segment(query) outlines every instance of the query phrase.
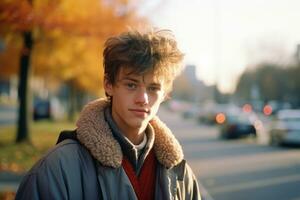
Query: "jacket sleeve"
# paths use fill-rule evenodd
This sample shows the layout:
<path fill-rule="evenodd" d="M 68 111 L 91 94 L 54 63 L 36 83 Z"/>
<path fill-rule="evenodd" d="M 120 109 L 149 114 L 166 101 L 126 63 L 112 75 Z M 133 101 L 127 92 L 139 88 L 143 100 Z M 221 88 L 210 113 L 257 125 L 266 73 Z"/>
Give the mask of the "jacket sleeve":
<path fill-rule="evenodd" d="M 37 181 L 36 176 L 32 174 L 33 175 L 26 175 L 23 179 L 21 183 L 17 192 L 15 200 L 16 199 L 34 199 L 32 200 L 40 199 L 40 197 L 38 189 Z"/>
<path fill-rule="evenodd" d="M 16 196 L 17 200 L 29 199 L 33 200 L 44 199 L 68 199 L 68 194 L 66 186 L 63 176 L 62 171 L 55 163 L 50 163 L 44 160 L 42 160 L 34 166 L 24 177 L 18 189 Z"/>
<path fill-rule="evenodd" d="M 185 194 L 185 198 L 183 199 L 196 200 L 201 200 L 201 197 L 197 180 L 193 172 L 189 166 L 190 165 L 186 164 L 186 170 L 184 179 Z"/>
<path fill-rule="evenodd" d="M 183 160 L 180 164 L 173 168 L 174 173 L 175 171 L 177 183 L 176 192 L 176 199 L 181 200 L 201 200 L 201 197 L 197 180 L 192 170 L 185 160 Z"/>
<path fill-rule="evenodd" d="M 80 181 L 83 178 L 79 175 L 86 174 L 80 172 L 81 168 L 80 164 L 81 160 L 79 156 L 83 158 L 88 158 L 88 156 L 81 154 L 79 146 L 76 142 L 69 140 L 65 140 L 65 141 L 56 146 L 51 150 L 39 161 L 35 164 L 32 168 L 24 177 L 19 187 L 16 195 L 16 199 L 20 200 L 27 199 L 35 200 L 42 199 L 47 199 L 51 200 L 56 199 L 79 199 L 82 194 L 81 192 L 84 187 Z M 87 169 L 85 173 L 90 174 Z M 87 164 L 83 165 L 87 167 Z"/>
<path fill-rule="evenodd" d="M 42 200 L 65 199 L 79 200 L 82 199 L 99 199 L 99 191 L 100 189 L 97 183 L 97 176 L 93 158 L 90 156 L 89 152 L 78 143 L 76 141 L 67 139 L 57 145 L 51 150 L 39 161 L 32 168 L 24 177 L 18 189 L 16 196 L 16 200 L 35 200 L 44 199 Z"/>

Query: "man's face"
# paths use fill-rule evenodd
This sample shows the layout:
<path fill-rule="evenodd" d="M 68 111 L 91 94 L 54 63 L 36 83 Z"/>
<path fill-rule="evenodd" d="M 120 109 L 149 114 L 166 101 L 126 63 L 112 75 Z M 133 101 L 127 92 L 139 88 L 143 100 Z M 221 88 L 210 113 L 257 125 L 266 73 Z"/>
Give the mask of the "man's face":
<path fill-rule="evenodd" d="M 110 84 L 105 81 L 105 89 L 106 93 L 112 97 L 112 116 L 115 121 L 120 129 L 124 132 L 135 130 L 144 131 L 144 130 L 149 122 L 156 114 L 162 101 L 164 100 L 165 95 L 165 86 L 163 80 L 157 80 L 154 75 L 153 72 L 149 72 L 143 75 L 139 75 L 130 73 L 130 69 L 126 68 L 121 68 L 119 73 L 115 84 Z"/>

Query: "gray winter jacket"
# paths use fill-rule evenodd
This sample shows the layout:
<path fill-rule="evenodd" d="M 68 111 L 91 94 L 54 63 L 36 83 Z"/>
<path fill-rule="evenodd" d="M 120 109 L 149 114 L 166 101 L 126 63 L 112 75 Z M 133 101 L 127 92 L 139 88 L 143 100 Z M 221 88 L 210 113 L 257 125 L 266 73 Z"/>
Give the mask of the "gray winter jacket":
<path fill-rule="evenodd" d="M 57 145 L 44 156 L 24 177 L 17 192 L 16 199 L 76 199 L 86 199 L 90 200 L 97 199 L 109 200 L 128 199 L 133 200 L 137 199 L 136 195 L 130 181 L 121 165 L 123 156 L 120 145 L 113 136 L 108 124 L 104 118 L 104 108 L 108 106 L 108 102 L 104 100 L 97 100 L 87 105 L 84 109 L 77 123 L 77 135 L 78 141 L 67 139 Z M 155 134 L 153 147 L 158 163 L 157 169 L 155 191 L 148 191 L 155 193 L 155 199 L 159 200 L 178 199 L 201 199 L 196 179 L 190 168 L 183 159 L 182 148 L 169 129 L 158 118 L 154 118 L 151 122 L 150 126 Z"/>

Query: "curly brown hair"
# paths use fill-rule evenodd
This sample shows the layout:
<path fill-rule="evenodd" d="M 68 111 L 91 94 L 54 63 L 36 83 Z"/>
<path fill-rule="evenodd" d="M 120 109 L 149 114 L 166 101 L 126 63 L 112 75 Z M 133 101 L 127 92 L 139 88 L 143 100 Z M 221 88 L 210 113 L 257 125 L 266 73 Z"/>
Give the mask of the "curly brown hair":
<path fill-rule="evenodd" d="M 167 30 L 152 30 L 143 33 L 135 30 L 126 32 L 114 37 L 108 38 L 105 44 L 103 55 L 103 62 L 105 78 L 109 83 L 113 84 L 116 82 L 116 78 L 121 67 L 127 67 L 132 69 L 132 73 L 140 74 L 144 74 L 150 71 L 154 72 L 156 76 L 162 78 L 166 81 L 168 90 L 171 90 L 173 81 L 177 75 L 181 72 L 183 67 L 182 62 L 184 55 L 178 48 L 175 38 L 171 31 Z"/>

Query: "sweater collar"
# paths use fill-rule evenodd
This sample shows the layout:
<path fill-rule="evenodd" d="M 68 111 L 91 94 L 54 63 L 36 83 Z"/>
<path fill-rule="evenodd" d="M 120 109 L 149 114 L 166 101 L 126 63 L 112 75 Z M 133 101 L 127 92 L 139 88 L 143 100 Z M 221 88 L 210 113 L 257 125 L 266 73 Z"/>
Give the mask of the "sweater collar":
<path fill-rule="evenodd" d="M 89 150 L 93 157 L 99 161 L 102 165 L 111 167 L 116 168 L 120 167 L 122 163 L 123 155 L 121 147 L 117 140 L 113 136 L 112 132 L 109 125 L 105 120 L 104 112 L 105 108 L 109 106 L 110 102 L 104 99 L 98 99 L 86 105 L 81 113 L 79 118 L 77 122 L 77 136 L 79 141 Z M 183 157 L 183 152 L 181 147 L 179 143 L 174 136 L 170 130 L 158 117 L 154 117 L 150 122 L 151 127 L 153 130 L 155 135 L 154 144 L 153 146 L 156 157 L 161 164 L 167 168 L 171 168 L 178 164 L 182 161 Z"/>

